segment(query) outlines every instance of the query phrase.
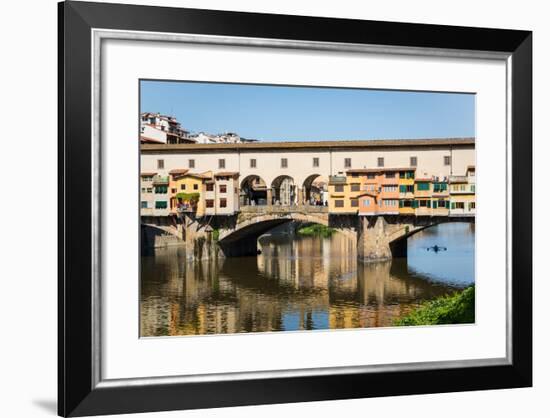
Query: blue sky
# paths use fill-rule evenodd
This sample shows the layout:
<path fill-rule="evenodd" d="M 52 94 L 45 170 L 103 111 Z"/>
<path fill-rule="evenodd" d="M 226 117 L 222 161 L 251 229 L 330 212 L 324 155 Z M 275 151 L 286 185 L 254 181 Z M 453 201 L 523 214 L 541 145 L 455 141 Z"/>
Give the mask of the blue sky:
<path fill-rule="evenodd" d="M 141 111 L 156 112 L 175 116 L 185 129 L 195 132 L 217 133 L 235 132 L 243 137 L 267 141 L 312 140 L 411 138 L 464 137 L 475 136 L 475 96 L 471 94 L 441 93 L 307 87 L 297 87 L 212 83 L 157 81 L 141 81 Z"/>

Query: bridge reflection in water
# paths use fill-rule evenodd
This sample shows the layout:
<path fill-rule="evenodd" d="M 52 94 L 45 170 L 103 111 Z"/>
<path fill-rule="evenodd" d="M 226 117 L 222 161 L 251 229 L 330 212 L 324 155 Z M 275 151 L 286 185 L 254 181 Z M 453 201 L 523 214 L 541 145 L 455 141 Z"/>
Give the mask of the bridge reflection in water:
<path fill-rule="evenodd" d="M 422 302 L 454 291 L 473 281 L 473 226 L 466 224 L 446 224 L 424 231 L 409 239 L 409 258 L 378 263 L 364 264 L 357 261 L 355 242 L 345 235 L 336 233 L 330 238 L 296 236 L 292 234 L 292 226 L 282 226 L 280 231 L 261 237 L 262 254 L 255 257 L 230 258 L 206 262 L 186 262 L 182 248 L 163 248 L 142 257 L 141 302 L 141 336 L 182 335 L 371 327 L 391 326 L 394 320 L 407 313 Z M 449 249 L 444 255 L 425 251 L 425 247 L 432 242 L 445 243 Z M 440 266 L 433 272 L 429 271 L 431 265 Z M 422 273 L 412 269 L 414 264 Z"/>

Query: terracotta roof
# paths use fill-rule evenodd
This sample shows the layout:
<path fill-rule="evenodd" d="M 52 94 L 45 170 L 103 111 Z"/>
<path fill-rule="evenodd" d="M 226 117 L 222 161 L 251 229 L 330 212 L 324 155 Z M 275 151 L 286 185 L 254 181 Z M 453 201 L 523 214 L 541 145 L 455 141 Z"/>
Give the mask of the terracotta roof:
<path fill-rule="evenodd" d="M 143 177 L 148 176 L 153 176 L 157 174 L 156 172 L 143 172 L 139 174 Z"/>
<path fill-rule="evenodd" d="M 421 181 L 425 182 L 426 181 L 430 181 L 431 183 L 432 179 L 431 177 L 427 177 L 421 178 L 423 177 L 417 177 L 419 178 L 415 178 L 415 182 L 417 181 Z"/>
<path fill-rule="evenodd" d="M 174 169 L 169 171 L 169 174 L 178 174 L 182 175 L 188 172 L 190 170 L 186 169 Z"/>
<path fill-rule="evenodd" d="M 475 146 L 475 138 L 435 138 L 431 139 L 419 139 L 349 140 L 315 141 L 304 141 L 300 142 L 294 141 L 269 142 L 235 143 L 195 144 L 164 144 L 160 145 L 146 144 L 142 147 L 142 151 L 149 152 L 171 152 L 195 150 L 195 151 L 222 150 L 291 149 L 313 149 L 326 148 L 330 149 L 335 148 L 362 148 L 413 147 L 450 146 Z"/>
<path fill-rule="evenodd" d="M 148 137 L 141 135 L 140 136 L 140 141 L 144 144 L 148 143 L 152 143 L 153 145 L 158 144 L 166 145 L 165 144 L 163 141 Z"/>
<path fill-rule="evenodd" d="M 350 169 L 345 172 L 350 173 L 368 173 L 387 172 L 410 171 L 414 171 L 417 169 L 413 167 L 386 168 L 380 167 L 382 168 L 373 168 L 369 169 L 365 168 L 361 169 Z"/>
<path fill-rule="evenodd" d="M 219 172 L 214 174 L 215 177 L 237 177 L 239 176 L 239 172 L 231 172 L 227 171 L 229 172 Z"/>

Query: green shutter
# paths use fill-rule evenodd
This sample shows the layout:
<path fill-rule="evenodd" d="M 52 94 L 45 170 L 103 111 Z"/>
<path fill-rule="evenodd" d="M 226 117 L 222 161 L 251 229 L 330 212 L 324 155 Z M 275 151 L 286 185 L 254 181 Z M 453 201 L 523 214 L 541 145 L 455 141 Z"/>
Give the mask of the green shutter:
<path fill-rule="evenodd" d="M 404 203 L 403 200 L 399 200 L 399 208 L 403 208 Z"/>
<path fill-rule="evenodd" d="M 435 208 L 433 209 L 437 208 L 437 200 L 432 200 L 432 208 Z"/>
<path fill-rule="evenodd" d="M 456 204 L 457 203 L 453 202 L 451 204 L 451 209 L 456 209 Z"/>
<path fill-rule="evenodd" d="M 450 203 L 447 199 L 447 201 L 445 201 L 445 208 L 448 209 L 449 209 L 450 205 Z"/>
<path fill-rule="evenodd" d="M 400 185 L 399 188 L 400 193 L 406 193 L 406 186 L 404 185 Z"/>

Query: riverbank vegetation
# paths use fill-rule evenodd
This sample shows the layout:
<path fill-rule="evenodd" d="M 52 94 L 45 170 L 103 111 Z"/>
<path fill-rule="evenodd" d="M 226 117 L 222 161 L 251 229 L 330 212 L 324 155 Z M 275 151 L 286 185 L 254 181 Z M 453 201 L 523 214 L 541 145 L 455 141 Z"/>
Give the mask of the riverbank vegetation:
<path fill-rule="evenodd" d="M 424 304 L 406 316 L 396 321 L 395 325 L 401 326 L 418 325 L 458 324 L 475 322 L 475 287 L 471 286 L 461 291 L 449 296 L 441 297 Z"/>
<path fill-rule="evenodd" d="M 305 236 L 320 236 L 324 238 L 327 238 L 331 236 L 335 233 L 335 229 L 324 225 L 318 224 L 313 224 L 311 225 L 305 226 L 298 229 L 298 234 Z"/>

